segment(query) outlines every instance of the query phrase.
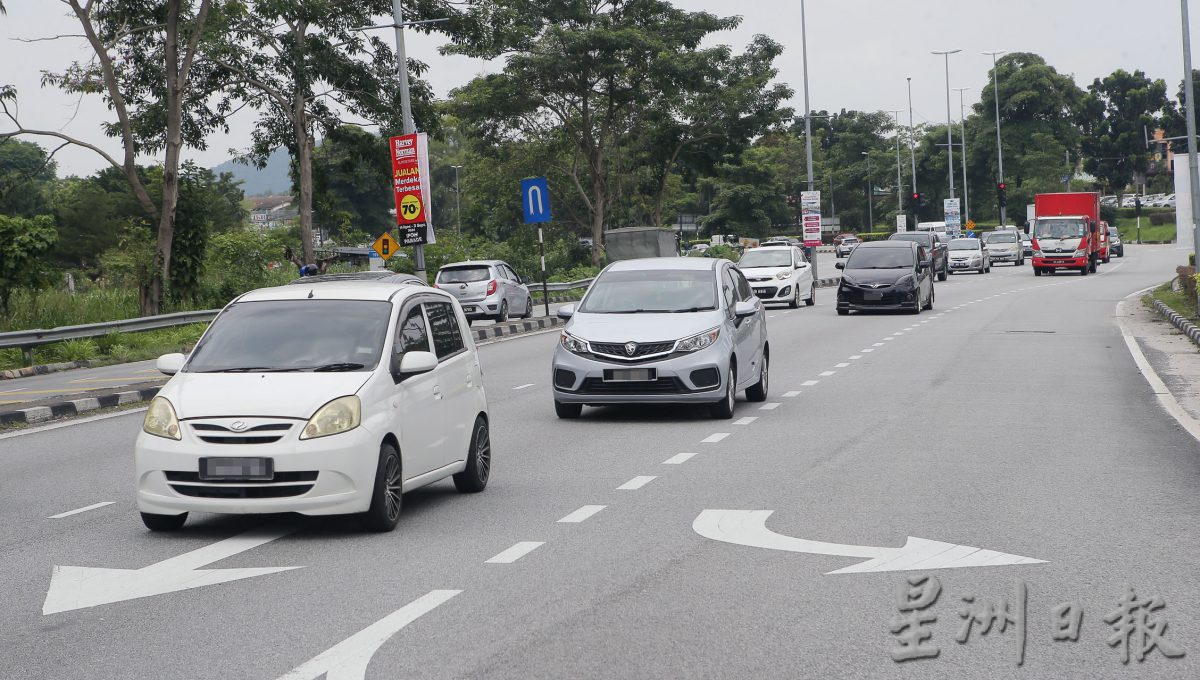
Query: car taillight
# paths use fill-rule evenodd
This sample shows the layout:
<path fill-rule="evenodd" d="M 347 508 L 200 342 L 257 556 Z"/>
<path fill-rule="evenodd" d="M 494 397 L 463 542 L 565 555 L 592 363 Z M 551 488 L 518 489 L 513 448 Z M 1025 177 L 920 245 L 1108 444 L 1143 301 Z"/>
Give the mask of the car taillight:
<path fill-rule="evenodd" d="M 486 294 L 490 296 L 496 292 L 498 288 L 498 281 L 494 279 L 489 282 L 487 289 Z"/>

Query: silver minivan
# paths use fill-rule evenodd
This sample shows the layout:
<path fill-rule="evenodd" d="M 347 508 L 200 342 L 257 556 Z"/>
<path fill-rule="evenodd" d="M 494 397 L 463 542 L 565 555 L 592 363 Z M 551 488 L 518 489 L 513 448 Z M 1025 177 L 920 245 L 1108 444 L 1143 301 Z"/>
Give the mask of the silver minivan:
<path fill-rule="evenodd" d="M 517 275 L 511 266 L 500 260 L 470 261 L 447 264 L 440 268 L 435 279 L 435 287 L 448 292 L 457 298 L 469 320 L 491 319 L 497 322 L 507 321 L 511 315 L 529 319 L 533 314 L 533 302 L 527 285 L 528 279 Z"/>

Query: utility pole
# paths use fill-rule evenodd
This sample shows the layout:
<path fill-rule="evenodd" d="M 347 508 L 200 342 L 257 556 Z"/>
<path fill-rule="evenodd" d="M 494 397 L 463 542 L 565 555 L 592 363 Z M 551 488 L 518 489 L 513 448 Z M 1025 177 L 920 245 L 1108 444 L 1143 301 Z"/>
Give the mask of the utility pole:
<path fill-rule="evenodd" d="M 913 117 L 912 96 L 911 83 L 912 77 L 907 77 L 908 88 L 909 122 L 909 143 L 911 162 L 911 172 L 912 182 L 911 189 L 914 194 L 918 192 L 916 178 L 915 149 L 914 145 L 915 139 Z"/>
<path fill-rule="evenodd" d="M 896 151 L 897 173 L 896 187 L 897 199 L 897 214 L 903 213 L 903 207 L 902 192 L 903 194 L 901 167 L 900 134 L 900 126 L 899 115 L 902 110 L 890 110 L 889 112 L 893 113 L 895 118 L 896 132 Z"/>
<path fill-rule="evenodd" d="M 953 163 L 952 123 L 950 105 L 950 89 L 949 78 L 948 57 L 961 51 L 959 48 L 954 50 L 940 51 L 933 51 L 932 54 L 944 56 L 945 62 L 946 86 L 947 120 L 948 165 L 949 195 L 951 199 L 955 198 Z"/>
<path fill-rule="evenodd" d="M 461 196 L 459 172 L 464 166 L 459 165 L 451 166 L 455 171 L 456 214 L 457 231 L 460 235 L 462 234 L 461 211 Z"/>
<path fill-rule="evenodd" d="M 965 133 L 965 109 L 963 99 L 963 92 L 971 88 L 953 88 L 960 94 L 960 125 L 962 171 L 962 181 L 963 199 L 962 214 L 964 224 L 970 221 L 969 204 L 969 191 L 967 179 L 967 145 Z"/>
<path fill-rule="evenodd" d="M 1188 0 L 1181 0 L 1183 40 L 1186 131 L 1188 138 L 1188 160 L 1191 213 L 1193 229 L 1193 248 L 1196 264 L 1200 265 L 1200 176 L 1198 172 L 1196 136 L 1195 109 Z M 1198 297 L 1196 315 L 1200 317 L 1200 299 Z"/>
<path fill-rule="evenodd" d="M 868 231 L 874 231 L 873 206 L 873 191 L 871 175 L 870 153 L 865 151 L 860 154 L 865 156 L 867 161 L 867 179 L 868 217 L 868 223 L 869 227 Z"/>
<path fill-rule="evenodd" d="M 1001 185 L 1004 181 L 1000 115 L 999 110 L 999 99 L 997 65 L 997 56 L 1006 53 L 1002 51 L 984 52 L 982 54 L 991 56 L 993 60 L 993 67 L 992 71 L 993 79 L 993 90 L 995 109 L 998 164 L 998 178 L 997 183 Z M 1006 205 L 999 205 L 1000 221 L 1000 227 L 1006 226 Z"/>
<path fill-rule="evenodd" d="M 408 135 L 416 132 L 412 116 L 408 68 L 405 48 L 403 11 L 401 0 L 392 0 L 394 29 L 395 33 L 397 65 L 401 91 L 401 107 L 403 134 Z M 414 247 L 416 277 L 426 280 L 426 266 L 424 245 L 419 244 Z M 426 230 L 431 229 L 432 225 L 427 222 Z"/>
<path fill-rule="evenodd" d="M 809 192 L 814 190 L 813 164 L 813 157 L 811 137 L 811 109 L 809 95 L 809 87 L 807 53 L 805 2 L 801 0 L 802 40 L 802 51 L 805 121 L 806 152 L 807 166 L 807 184 Z M 394 0 L 397 4 L 400 0 Z"/>
<path fill-rule="evenodd" d="M 1071 181 L 1073 174 L 1073 170 L 1071 165 L 1069 149 L 1064 151 L 1066 170 L 1066 191 L 1071 192 Z"/>

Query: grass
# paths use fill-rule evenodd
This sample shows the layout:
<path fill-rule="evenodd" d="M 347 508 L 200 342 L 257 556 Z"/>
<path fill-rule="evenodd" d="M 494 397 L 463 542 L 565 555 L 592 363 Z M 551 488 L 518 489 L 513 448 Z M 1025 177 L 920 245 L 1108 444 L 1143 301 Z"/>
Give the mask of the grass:
<path fill-rule="evenodd" d="M 1152 308 L 1152 300 L 1159 300 L 1176 312 L 1190 319 L 1195 318 L 1196 306 L 1194 302 L 1186 297 L 1182 291 L 1173 291 L 1170 283 L 1166 283 L 1156 289 L 1150 294 L 1143 297 L 1143 301 Z"/>
<path fill-rule="evenodd" d="M 112 333 L 95 338 L 73 340 L 36 347 L 34 351 L 34 365 L 79 361 L 88 361 L 95 365 L 105 365 L 152 359 L 166 353 L 186 351 L 192 347 L 207 327 L 206 323 L 171 328 L 131 333 Z M 0 349 L 0 371 L 24 366 L 20 349 Z"/>
<path fill-rule="evenodd" d="M 1176 227 L 1174 223 L 1161 225 L 1151 225 L 1149 217 L 1143 216 L 1141 223 L 1141 238 L 1142 242 L 1151 241 L 1159 242 L 1164 241 L 1174 241 L 1176 234 Z M 1119 217 L 1115 224 L 1121 235 L 1122 240 L 1131 243 L 1137 241 L 1137 218 L 1129 218 Z"/>

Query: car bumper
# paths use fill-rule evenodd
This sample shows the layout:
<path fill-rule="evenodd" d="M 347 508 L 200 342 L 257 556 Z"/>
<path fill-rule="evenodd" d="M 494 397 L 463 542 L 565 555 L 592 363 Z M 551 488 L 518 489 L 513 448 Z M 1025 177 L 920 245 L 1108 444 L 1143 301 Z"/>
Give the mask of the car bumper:
<path fill-rule="evenodd" d="M 1087 257 L 1078 258 L 1070 257 L 1033 257 L 1031 266 L 1043 268 L 1076 268 L 1088 266 L 1089 262 Z"/>
<path fill-rule="evenodd" d="M 948 264 L 951 271 L 960 270 L 967 270 L 978 269 L 984 266 L 981 261 L 977 261 L 973 262 L 969 261 L 952 261 Z"/>
<path fill-rule="evenodd" d="M 460 300 L 464 313 L 469 320 L 475 320 L 488 318 L 499 314 L 502 298 L 500 294 L 496 294 L 479 300 Z"/>
<path fill-rule="evenodd" d="M 788 301 L 793 297 L 795 284 L 790 280 L 785 280 L 771 279 L 773 280 L 758 282 L 749 282 L 753 292 L 756 297 L 765 302 L 783 302 Z"/>
<path fill-rule="evenodd" d="M 991 262 L 1012 262 L 1021 259 L 1021 257 L 1018 253 L 1012 252 L 1007 253 L 997 253 L 991 255 Z"/>
<path fill-rule="evenodd" d="M 565 403 L 596 404 L 644 403 L 711 403 L 720 399 L 728 380 L 729 360 L 733 350 L 721 338 L 716 345 L 691 354 L 673 355 L 660 360 L 638 363 L 610 362 L 571 353 L 559 346 L 556 350 L 552 362 L 552 381 L 554 400 Z M 627 368 L 655 368 L 657 381 L 653 383 L 620 383 L 604 382 L 605 370 Z"/>
<path fill-rule="evenodd" d="M 137 504 L 140 511 L 155 514 L 177 514 L 190 511 L 232 514 L 249 514 L 294 512 L 309 515 L 326 515 L 364 512 L 369 508 L 377 466 L 380 437 L 361 426 L 350 432 L 299 442 L 296 432 L 276 443 L 247 445 L 210 444 L 198 440 L 185 424 L 183 441 L 177 441 L 140 433 L 135 445 Z M 312 481 L 260 482 L 206 482 L 189 478 L 198 473 L 201 457 L 235 457 L 240 456 L 272 458 L 276 480 L 287 474 L 315 476 Z"/>

